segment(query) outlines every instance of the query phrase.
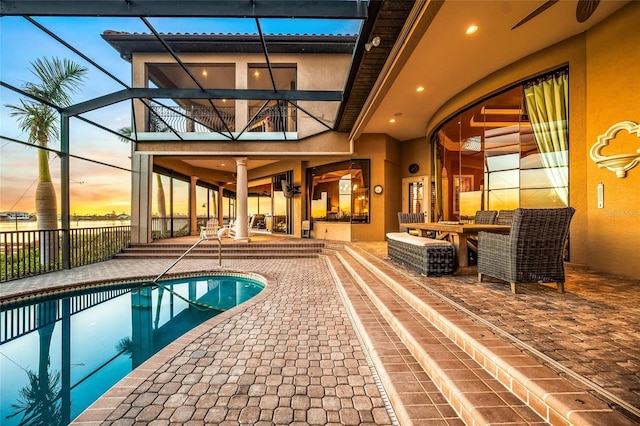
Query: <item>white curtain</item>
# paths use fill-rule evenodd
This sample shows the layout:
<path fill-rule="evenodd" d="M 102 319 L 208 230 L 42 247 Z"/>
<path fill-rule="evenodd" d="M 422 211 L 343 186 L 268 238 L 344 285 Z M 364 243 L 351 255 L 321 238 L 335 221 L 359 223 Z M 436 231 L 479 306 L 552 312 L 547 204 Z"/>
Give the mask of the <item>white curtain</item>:
<path fill-rule="evenodd" d="M 529 117 L 545 171 L 553 186 L 559 198 L 568 206 L 568 72 L 565 70 L 543 78 L 526 85 L 524 90 L 527 109 Z"/>

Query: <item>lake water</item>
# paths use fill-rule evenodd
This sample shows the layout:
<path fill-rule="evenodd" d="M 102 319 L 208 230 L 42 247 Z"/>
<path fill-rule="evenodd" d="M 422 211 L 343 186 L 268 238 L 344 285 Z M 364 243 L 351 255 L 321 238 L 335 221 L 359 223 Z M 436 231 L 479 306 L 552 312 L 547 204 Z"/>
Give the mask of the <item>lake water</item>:
<path fill-rule="evenodd" d="M 76 221 L 72 220 L 70 224 L 72 228 L 96 228 L 105 227 L 124 226 L 128 226 L 131 224 L 130 220 L 80 220 Z M 0 232 L 13 231 L 19 230 L 17 231 L 38 230 L 37 221 L 19 221 L 15 222 L 0 222 Z M 57 226 L 61 227 L 60 221 Z"/>

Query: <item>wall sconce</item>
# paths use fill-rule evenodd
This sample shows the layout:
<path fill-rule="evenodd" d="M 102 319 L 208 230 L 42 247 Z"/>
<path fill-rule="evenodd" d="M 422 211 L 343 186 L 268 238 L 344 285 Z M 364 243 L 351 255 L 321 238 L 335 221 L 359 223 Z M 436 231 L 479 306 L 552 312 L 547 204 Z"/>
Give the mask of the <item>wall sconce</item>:
<path fill-rule="evenodd" d="M 377 47 L 380 45 L 381 39 L 379 36 L 375 36 L 371 41 L 365 44 L 365 49 L 367 52 L 371 50 L 372 47 Z"/>
<path fill-rule="evenodd" d="M 618 132 L 625 130 L 632 135 L 634 134 L 640 138 L 640 124 L 629 121 L 622 121 L 613 125 L 603 134 L 598 137 L 596 143 L 590 148 L 590 158 L 597 164 L 599 168 L 606 168 L 615 173 L 618 178 L 622 178 L 626 177 L 626 173 L 640 163 L 640 149 L 633 153 L 604 156 L 601 152 L 616 136 Z"/>

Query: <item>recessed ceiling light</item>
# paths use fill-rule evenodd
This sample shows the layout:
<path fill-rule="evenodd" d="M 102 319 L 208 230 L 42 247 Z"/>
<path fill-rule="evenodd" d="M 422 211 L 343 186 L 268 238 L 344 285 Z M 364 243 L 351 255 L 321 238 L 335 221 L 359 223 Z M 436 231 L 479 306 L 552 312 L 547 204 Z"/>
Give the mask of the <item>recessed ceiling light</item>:
<path fill-rule="evenodd" d="M 396 117 L 398 117 L 402 116 L 403 113 L 401 112 L 397 112 L 393 115 Z"/>
<path fill-rule="evenodd" d="M 470 25 L 466 30 L 466 34 L 469 35 L 473 34 L 478 30 L 478 26 L 476 25 Z"/>
<path fill-rule="evenodd" d="M 390 123 L 394 123 L 397 121 L 393 118 L 389 120 Z"/>
<path fill-rule="evenodd" d="M 416 91 L 419 92 L 420 92 L 424 91 L 424 87 L 422 86 L 418 86 L 420 87 L 417 87 Z"/>

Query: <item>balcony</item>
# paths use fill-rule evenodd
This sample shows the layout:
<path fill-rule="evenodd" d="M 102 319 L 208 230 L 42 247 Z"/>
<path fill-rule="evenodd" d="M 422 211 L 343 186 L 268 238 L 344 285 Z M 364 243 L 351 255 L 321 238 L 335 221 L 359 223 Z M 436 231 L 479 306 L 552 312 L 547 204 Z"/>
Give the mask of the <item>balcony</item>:
<path fill-rule="evenodd" d="M 235 107 L 231 106 L 217 107 L 215 111 L 212 107 L 196 106 L 186 107 L 174 107 L 152 106 L 149 121 L 149 132 L 170 132 L 174 131 L 179 133 L 194 132 L 198 133 L 235 131 Z"/>
<path fill-rule="evenodd" d="M 158 133 L 174 132 L 181 133 L 197 133 L 236 132 L 236 108 L 232 106 L 225 106 L 213 108 L 204 106 L 176 107 L 152 106 L 149 116 L 149 132 Z M 260 107 L 249 107 L 248 115 L 249 119 L 254 118 L 246 127 L 246 132 L 257 133 L 269 133 L 296 132 L 297 128 L 296 121 L 296 108 L 291 105 L 284 106 L 272 105 L 261 110 Z M 238 123 L 238 132 L 246 126 Z"/>
<path fill-rule="evenodd" d="M 246 129 L 250 132 L 260 132 L 264 133 L 273 132 L 297 132 L 296 119 L 296 108 L 290 104 L 288 105 L 272 105 L 261 110 L 258 106 L 249 107 L 249 119 L 256 116 Z"/>

